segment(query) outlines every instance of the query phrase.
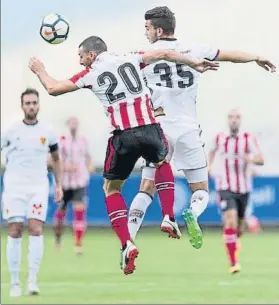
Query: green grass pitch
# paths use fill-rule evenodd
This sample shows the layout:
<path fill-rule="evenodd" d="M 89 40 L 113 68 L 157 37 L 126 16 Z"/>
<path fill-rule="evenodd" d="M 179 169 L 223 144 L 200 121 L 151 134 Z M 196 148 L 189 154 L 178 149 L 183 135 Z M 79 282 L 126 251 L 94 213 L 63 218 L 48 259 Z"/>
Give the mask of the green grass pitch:
<path fill-rule="evenodd" d="M 220 232 L 205 231 L 203 247 L 199 250 L 192 248 L 185 232 L 180 240 L 173 240 L 169 239 L 157 229 L 143 229 L 138 236 L 137 244 L 140 254 L 137 263 L 137 269 L 134 274 L 127 276 L 120 272 L 119 263 L 120 254 L 118 241 L 110 229 L 90 229 L 85 240 L 85 252 L 83 256 L 77 257 L 73 252 L 73 242 L 72 235 L 68 230 L 63 240 L 63 251 L 57 252 L 53 245 L 53 236 L 50 230 L 46 230 L 45 243 L 45 255 L 39 277 L 41 296 L 25 296 L 15 299 L 9 299 L 9 276 L 5 257 L 6 231 L 2 231 L 1 264 L 1 304 L 92 304 L 96 303 L 111 304 L 181 304 L 185 303 L 198 304 L 261 304 L 279 304 L 279 232 L 264 232 L 259 235 L 246 234 L 242 240 L 242 251 L 240 255 L 242 266 L 242 273 L 234 275 L 228 274 L 227 260 Z M 25 290 L 27 276 L 27 239 L 25 235 L 21 278 L 21 282 Z"/>

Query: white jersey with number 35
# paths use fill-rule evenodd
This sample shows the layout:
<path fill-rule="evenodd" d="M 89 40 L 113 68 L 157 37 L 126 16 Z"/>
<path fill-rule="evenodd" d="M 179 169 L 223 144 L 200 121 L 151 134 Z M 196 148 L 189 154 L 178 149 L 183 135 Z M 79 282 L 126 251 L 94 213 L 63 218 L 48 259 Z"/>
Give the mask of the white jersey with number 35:
<path fill-rule="evenodd" d="M 200 77 L 200 73 L 188 66 L 173 63 L 165 61 L 160 61 L 149 65 L 144 68 L 144 73 L 147 79 L 148 85 L 152 92 L 152 102 L 155 109 L 161 106 L 164 108 L 166 115 L 166 120 L 173 120 L 174 122 L 178 120 L 183 120 L 188 123 L 189 128 L 199 125 L 196 118 L 196 104 L 197 90 Z M 209 60 L 213 60 L 218 56 L 219 50 L 208 46 L 200 46 L 186 47 L 174 38 L 167 38 L 156 41 L 152 46 L 151 49 L 166 49 L 173 50 L 177 52 L 185 52 L 195 58 L 200 59 L 205 58 Z"/>

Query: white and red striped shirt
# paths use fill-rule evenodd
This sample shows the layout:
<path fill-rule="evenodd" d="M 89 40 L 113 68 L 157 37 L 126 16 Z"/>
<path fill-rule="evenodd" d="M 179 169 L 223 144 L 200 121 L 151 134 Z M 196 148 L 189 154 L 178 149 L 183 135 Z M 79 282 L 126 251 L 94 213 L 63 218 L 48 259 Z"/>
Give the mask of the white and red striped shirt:
<path fill-rule="evenodd" d="M 73 138 L 71 135 L 61 136 L 59 144 L 60 151 L 61 157 L 65 166 L 75 166 L 78 168 L 73 172 L 65 170 L 63 174 L 63 189 L 67 190 L 70 189 L 75 189 L 85 187 L 87 186 L 89 179 L 89 174 L 87 162 L 88 160 L 89 152 L 87 139 L 84 137 L 79 137 Z"/>
<path fill-rule="evenodd" d="M 112 53 L 104 52 L 98 56 L 92 67 L 77 74 L 70 79 L 74 83 L 80 88 L 89 88 L 97 96 L 104 107 L 106 115 L 110 118 L 111 126 L 115 129 L 123 130 L 135 127 L 156 123 L 150 101 L 150 90 L 146 87 L 143 74 L 141 70 L 142 60 L 142 55 L 138 54 L 123 56 L 118 56 Z"/>
<path fill-rule="evenodd" d="M 252 136 L 248 133 L 240 133 L 236 136 L 227 135 L 223 133 L 218 133 L 215 138 L 212 149 L 216 151 L 216 152 L 219 157 L 217 160 L 218 171 L 216 175 L 216 190 L 228 190 L 232 192 L 239 193 L 245 193 L 250 192 L 252 186 L 251 175 L 248 164 L 244 157 L 246 154 L 257 155 L 261 154 L 256 138 Z"/>

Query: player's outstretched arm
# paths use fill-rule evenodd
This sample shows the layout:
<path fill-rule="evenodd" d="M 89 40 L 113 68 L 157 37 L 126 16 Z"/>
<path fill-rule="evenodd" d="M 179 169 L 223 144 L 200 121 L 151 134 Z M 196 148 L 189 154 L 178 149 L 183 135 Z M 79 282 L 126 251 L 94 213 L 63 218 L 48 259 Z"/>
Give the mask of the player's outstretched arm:
<path fill-rule="evenodd" d="M 55 96 L 78 90 L 80 88 L 70 80 L 60 81 L 57 80 L 51 77 L 46 71 L 43 63 L 38 59 L 34 57 L 32 57 L 29 62 L 29 67 L 32 72 L 37 75 L 37 76 L 42 84 L 49 94 Z"/>
<path fill-rule="evenodd" d="M 200 60 L 194 58 L 189 55 L 187 55 L 184 53 L 178 53 L 173 51 L 167 50 L 157 50 L 153 51 L 145 52 L 142 56 L 143 62 L 147 64 L 153 63 L 162 60 L 178 63 L 190 66 L 191 67 L 197 71 L 202 73 L 208 70 L 217 70 L 219 66 L 217 63 L 212 62 L 205 59 Z"/>
<path fill-rule="evenodd" d="M 221 50 L 215 60 L 218 61 L 229 61 L 235 63 L 244 63 L 255 62 L 261 67 L 268 71 L 275 72 L 276 72 L 276 66 L 267 59 L 263 57 L 255 55 L 240 51 L 229 51 Z"/>

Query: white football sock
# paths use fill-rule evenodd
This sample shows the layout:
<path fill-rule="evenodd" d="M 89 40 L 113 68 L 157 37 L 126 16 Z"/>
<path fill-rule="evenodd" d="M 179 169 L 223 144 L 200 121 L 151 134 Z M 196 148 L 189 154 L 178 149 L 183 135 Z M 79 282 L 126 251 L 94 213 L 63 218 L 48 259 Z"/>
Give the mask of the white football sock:
<path fill-rule="evenodd" d="M 44 248 L 44 242 L 43 235 L 39 235 L 41 236 L 29 236 L 29 248 L 28 259 L 29 269 L 28 282 L 36 283 L 37 281 L 37 275 L 39 271 L 42 258 L 43 258 Z"/>
<path fill-rule="evenodd" d="M 129 210 L 128 227 L 130 234 L 132 239 L 135 240 L 137 233 L 140 228 L 143 221 L 144 216 L 148 207 L 151 203 L 153 199 L 151 195 L 148 194 L 143 192 L 139 192 L 135 197 L 133 200 Z"/>
<path fill-rule="evenodd" d="M 11 283 L 13 285 L 19 283 L 19 276 L 21 261 L 21 254 L 22 250 L 21 246 L 22 242 L 22 238 L 14 238 L 9 236 L 8 235 L 6 252 L 9 270 L 10 271 Z"/>
<path fill-rule="evenodd" d="M 207 191 L 203 190 L 197 190 L 192 194 L 190 208 L 195 216 L 198 217 L 203 213 L 206 208 L 209 201 L 209 195 Z"/>

